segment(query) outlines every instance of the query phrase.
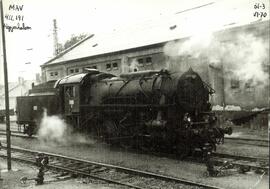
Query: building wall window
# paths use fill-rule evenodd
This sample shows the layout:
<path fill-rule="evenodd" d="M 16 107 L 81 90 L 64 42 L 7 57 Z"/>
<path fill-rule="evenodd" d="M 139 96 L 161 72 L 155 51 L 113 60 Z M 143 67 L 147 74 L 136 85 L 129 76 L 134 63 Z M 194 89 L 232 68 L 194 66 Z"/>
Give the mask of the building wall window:
<path fill-rule="evenodd" d="M 147 57 L 143 57 L 137 58 L 138 65 L 141 66 L 148 65 L 152 64 L 152 57 L 148 56 Z"/>
<path fill-rule="evenodd" d="M 120 60 L 113 60 L 115 61 L 107 62 L 105 65 L 105 67 L 106 71 L 120 70 L 119 69 Z"/>
<path fill-rule="evenodd" d="M 116 70 L 118 69 L 118 63 L 117 62 L 113 62 L 112 65 L 113 69 Z"/>
<path fill-rule="evenodd" d="M 146 57 L 146 64 L 152 64 L 152 57 Z"/>
<path fill-rule="evenodd" d="M 111 63 L 107 63 L 106 66 L 106 70 L 109 71 L 111 70 Z"/>
<path fill-rule="evenodd" d="M 79 68 L 73 68 L 75 67 L 71 68 L 68 68 L 68 74 L 79 73 L 84 70 L 82 69 L 84 68 L 77 67 Z M 88 66 L 87 68 L 89 68 Z"/>
<path fill-rule="evenodd" d="M 57 79 L 58 77 L 61 73 L 61 71 L 50 71 L 48 72 L 49 76 L 49 79 Z"/>
<path fill-rule="evenodd" d="M 137 59 L 138 63 L 142 65 L 144 63 L 144 59 L 143 58 L 139 58 Z"/>
<path fill-rule="evenodd" d="M 235 79 L 231 79 L 231 89 L 239 89 L 240 85 L 240 83 L 239 79 L 233 78 Z"/>
<path fill-rule="evenodd" d="M 52 76 L 58 76 L 58 72 L 50 72 L 50 76 L 54 77 Z"/>
<path fill-rule="evenodd" d="M 253 84 L 253 80 L 252 79 L 248 80 L 245 84 L 245 90 L 248 91 L 253 91 L 254 85 Z"/>
<path fill-rule="evenodd" d="M 245 88 L 247 89 L 251 88 L 251 84 L 252 83 L 248 82 L 246 83 L 245 84 Z"/>

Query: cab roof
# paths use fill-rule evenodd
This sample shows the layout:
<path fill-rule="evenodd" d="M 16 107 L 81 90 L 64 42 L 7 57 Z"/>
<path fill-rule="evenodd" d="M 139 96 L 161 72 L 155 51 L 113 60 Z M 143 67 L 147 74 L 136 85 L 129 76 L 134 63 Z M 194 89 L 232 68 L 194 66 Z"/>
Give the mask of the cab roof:
<path fill-rule="evenodd" d="M 75 74 L 69 75 L 63 78 L 56 81 L 54 88 L 56 88 L 60 85 L 74 84 L 78 84 L 83 82 L 85 80 L 99 80 L 110 77 L 114 77 L 115 75 L 109 73 L 101 72 L 95 69 L 90 69 L 92 70 L 86 70 L 86 72 L 82 73 Z"/>
<path fill-rule="evenodd" d="M 83 80 L 86 75 L 88 75 L 88 73 L 81 73 L 77 74 L 69 75 L 61 79 L 60 79 L 56 82 L 56 86 L 57 85 L 72 84 L 79 83 Z"/>

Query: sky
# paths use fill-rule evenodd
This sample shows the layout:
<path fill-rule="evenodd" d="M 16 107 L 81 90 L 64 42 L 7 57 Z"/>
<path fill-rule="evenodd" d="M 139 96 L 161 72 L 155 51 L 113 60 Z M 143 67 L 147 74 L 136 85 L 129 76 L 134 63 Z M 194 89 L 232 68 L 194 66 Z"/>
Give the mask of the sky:
<path fill-rule="evenodd" d="M 188 9 L 210 3 L 214 2 L 214 8 L 208 14 L 214 18 L 210 24 L 204 17 L 198 16 L 197 22 L 189 25 L 192 31 L 194 25 L 202 24 L 202 28 L 218 22 L 223 19 L 237 18 L 245 19 L 249 22 L 255 19 L 253 15 L 255 10 L 254 5 L 259 2 L 261 6 L 263 3 L 266 8 L 261 7 L 257 10 L 266 11 L 269 15 L 269 5 L 268 0 L 262 0 L 258 1 L 252 0 L 179 0 L 2 0 L 4 7 L 4 15 L 13 15 L 14 20 L 17 14 L 23 16 L 23 21 L 19 21 L 32 28 L 27 30 L 15 30 L 11 32 L 6 31 L 6 44 L 9 81 L 16 81 L 19 76 L 29 79 L 35 79 L 35 73 L 40 72 L 40 65 L 44 63 L 53 57 L 53 19 L 57 19 L 58 33 L 58 39 L 60 43 L 63 43 L 73 35 L 77 35 L 83 33 L 91 34 L 100 33 L 109 33 L 114 30 L 121 30 L 128 31 L 130 28 L 147 23 L 152 20 L 168 19 L 176 13 Z M 0 61 L 0 84 L 3 83 L 3 77 L 2 58 Z M 5 18 L 4 22 L 8 25 L 15 25 L 19 22 Z M 0 47 L 0 53 L 2 56 L 2 41 Z M 10 5 L 15 5 L 14 9 L 10 9 Z M 265 19 L 270 19 L 268 14 Z M 17 4 L 19 9 L 15 10 Z"/>

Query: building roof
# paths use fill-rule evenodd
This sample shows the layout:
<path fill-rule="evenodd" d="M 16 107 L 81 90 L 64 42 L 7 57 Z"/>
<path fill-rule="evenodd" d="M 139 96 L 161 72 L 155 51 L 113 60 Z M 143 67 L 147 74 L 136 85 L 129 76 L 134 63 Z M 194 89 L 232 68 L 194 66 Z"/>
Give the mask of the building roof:
<path fill-rule="evenodd" d="M 9 82 L 9 97 L 11 97 L 22 96 L 26 94 L 31 87 L 31 86 L 34 81 L 27 80 L 23 80 L 25 81 L 22 81 L 22 83 L 16 82 Z M 4 86 L 0 85 L 0 98 L 4 98 L 5 96 L 5 91 Z"/>
<path fill-rule="evenodd" d="M 210 15 L 211 11 L 215 10 L 215 3 L 209 3 L 204 6 L 200 6 L 184 11 L 178 12 L 172 15 L 160 17 L 159 19 L 151 20 L 138 24 L 135 23 L 133 27 L 120 30 L 115 30 L 111 32 L 92 34 L 42 65 L 43 66 L 66 62 L 79 59 L 84 58 L 131 49 L 146 46 L 162 43 L 173 40 L 188 37 L 199 31 L 202 31 L 208 29 L 212 31 L 216 31 L 243 25 L 249 24 L 252 20 L 245 21 L 243 18 L 229 17 L 223 20 L 217 20 L 214 15 Z M 205 21 L 204 23 L 199 18 L 204 15 Z"/>
<path fill-rule="evenodd" d="M 9 95 L 10 109 L 15 108 L 15 103 L 14 103 L 17 96 L 25 96 L 28 92 L 29 88 L 30 89 L 33 82 L 34 81 L 31 81 L 25 80 L 21 82 L 23 83 L 15 82 L 10 82 L 8 86 L 9 86 Z M 0 85 L 0 110 L 3 109 L 5 109 L 5 91 L 4 86 Z"/>

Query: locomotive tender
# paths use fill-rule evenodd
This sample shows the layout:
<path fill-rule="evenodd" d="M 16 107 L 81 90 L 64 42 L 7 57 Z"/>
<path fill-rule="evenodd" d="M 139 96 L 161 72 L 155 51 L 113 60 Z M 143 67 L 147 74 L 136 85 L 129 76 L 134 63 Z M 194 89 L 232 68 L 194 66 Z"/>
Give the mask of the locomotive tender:
<path fill-rule="evenodd" d="M 55 81 L 50 81 L 36 86 L 32 85 L 32 89 L 30 89 L 28 93 L 29 93 L 28 96 L 20 96 L 16 98 L 16 110 L 18 129 L 19 131 L 23 126 L 23 131 L 24 133 L 29 135 L 30 136 L 36 132 L 38 128 L 37 126 L 39 125 L 44 113 L 44 109 L 46 109 L 48 115 L 55 115 L 60 113 L 58 108 L 59 104 L 59 98 L 56 94 L 57 90 L 54 87 L 54 85 Z"/>
<path fill-rule="evenodd" d="M 108 73 L 101 72 L 95 69 L 88 69 L 85 73 L 81 73 L 67 76 L 55 82 L 56 91 L 55 95 L 58 99 L 58 111 L 69 124 L 82 131 L 87 131 L 93 135 L 103 139 L 111 143 L 119 143 L 124 146 L 141 146 L 147 149 L 170 152 L 176 152 L 180 154 L 188 154 L 195 149 L 199 149 L 212 148 L 209 150 L 215 150 L 217 144 L 221 143 L 224 138 L 224 134 L 231 134 L 231 128 L 221 128 L 217 126 L 215 116 L 211 109 L 208 97 L 215 92 L 207 84 L 203 82 L 200 76 L 190 68 L 187 72 L 183 73 L 178 72 L 172 73 L 166 70 L 156 70 L 144 71 L 122 74 L 117 77 Z"/>

